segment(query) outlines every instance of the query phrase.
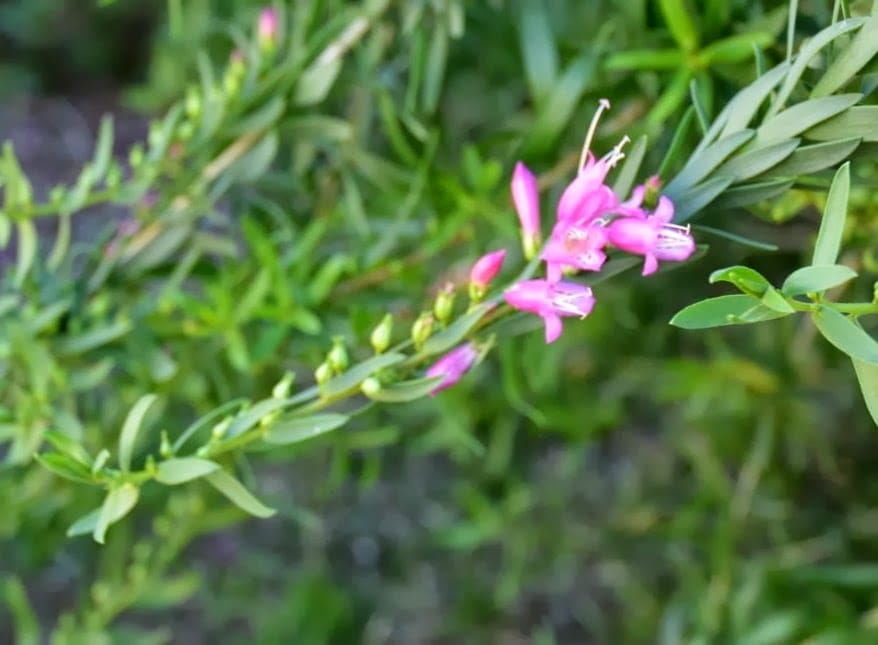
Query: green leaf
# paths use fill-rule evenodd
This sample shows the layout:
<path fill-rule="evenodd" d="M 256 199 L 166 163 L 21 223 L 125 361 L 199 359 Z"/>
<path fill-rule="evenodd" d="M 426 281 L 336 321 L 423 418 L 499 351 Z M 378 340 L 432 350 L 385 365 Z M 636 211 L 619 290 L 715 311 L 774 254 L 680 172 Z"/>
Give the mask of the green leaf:
<path fill-rule="evenodd" d="M 556 81 L 558 73 L 558 53 L 544 0 L 524 0 L 521 4 L 518 18 L 519 44 L 522 54 L 526 78 L 535 104 L 539 104 L 549 93 Z"/>
<path fill-rule="evenodd" d="M 432 28 L 430 44 L 427 51 L 424 72 L 424 81 L 422 87 L 422 103 L 424 110 L 427 114 L 433 114 L 438 106 L 445 75 L 448 56 L 448 37 L 447 28 L 444 22 L 440 22 Z"/>
<path fill-rule="evenodd" d="M 828 195 L 815 245 L 814 253 L 811 265 L 835 265 L 840 249 L 847 213 L 847 208 L 850 186 L 850 166 L 849 162 L 841 166 L 834 176 Z"/>
<path fill-rule="evenodd" d="M 790 156 L 797 149 L 801 139 L 795 138 L 753 150 L 744 152 L 729 159 L 716 170 L 716 175 L 733 176 L 739 182 L 756 176 L 774 167 Z"/>
<path fill-rule="evenodd" d="M 699 52 L 698 57 L 704 67 L 710 67 L 719 64 L 730 64 L 740 62 L 753 57 L 754 48 L 762 48 L 770 46 L 774 41 L 773 34 L 766 32 L 749 32 L 726 37 L 708 45 Z"/>
<path fill-rule="evenodd" d="M 174 443 L 172 449 L 173 453 L 177 453 L 194 434 L 209 427 L 215 423 L 221 418 L 232 412 L 247 402 L 246 399 L 238 398 L 227 402 L 215 408 L 189 425 L 180 435 Z"/>
<path fill-rule="evenodd" d="M 293 416 L 283 417 L 272 423 L 264 439 L 268 443 L 280 445 L 286 445 L 301 442 L 334 430 L 342 426 L 349 420 L 349 416 L 333 413 L 323 413 L 304 416 Z"/>
<path fill-rule="evenodd" d="M 434 377 L 426 377 L 384 385 L 381 389 L 376 392 L 366 394 L 370 399 L 381 402 L 392 403 L 398 403 L 411 401 L 427 396 L 444 378 L 442 375 Z"/>
<path fill-rule="evenodd" d="M 427 340 L 419 353 L 423 356 L 435 355 L 450 349 L 465 337 L 494 306 L 492 303 L 482 303 L 456 320 L 450 325 Z"/>
<path fill-rule="evenodd" d="M 764 121 L 757 131 L 757 135 L 750 145 L 751 149 L 786 140 L 797 136 L 810 128 L 839 114 L 849 109 L 862 99 L 862 94 L 854 93 L 811 99 L 797 104 Z"/>
<path fill-rule="evenodd" d="M 757 271 L 748 267 L 739 265 L 717 270 L 712 273 L 709 278 L 709 282 L 713 284 L 717 282 L 728 282 L 733 284 L 741 291 L 755 297 L 760 297 L 771 287 L 771 283 Z"/>
<path fill-rule="evenodd" d="M 812 320 L 820 332 L 828 341 L 845 354 L 862 361 L 878 365 L 878 342 L 849 317 L 828 306 L 820 306 L 819 310 L 812 314 Z"/>
<path fill-rule="evenodd" d="M 541 153 L 551 147 L 568 124 L 583 95 L 593 80 L 597 67 L 595 55 L 590 51 L 573 60 L 557 81 L 539 110 L 529 134 L 523 145 L 522 156 Z"/>
<path fill-rule="evenodd" d="M 277 512 L 262 503 L 233 476 L 225 470 L 218 470 L 206 475 L 205 480 L 238 507 L 255 517 L 267 518 L 272 516 Z"/>
<path fill-rule="evenodd" d="M 251 407 L 239 413 L 232 421 L 225 434 L 225 438 L 231 439 L 245 433 L 265 418 L 275 412 L 291 405 L 290 399 L 271 397 L 258 402 Z"/>
<path fill-rule="evenodd" d="M 92 533 L 97 524 L 101 511 L 101 506 L 80 517 L 68 528 L 66 533 L 67 537 L 73 537 Z"/>
<path fill-rule="evenodd" d="M 731 187 L 722 194 L 722 199 L 716 206 L 723 208 L 733 208 L 747 205 L 770 199 L 785 193 L 795 183 L 794 179 L 782 177 L 773 180 Z"/>
<path fill-rule="evenodd" d="M 711 145 L 700 153 L 693 155 L 681 171 L 667 184 L 666 191 L 670 195 L 689 189 L 694 186 L 701 180 L 706 177 L 735 151 L 754 137 L 754 130 L 745 130 L 733 134 Z"/>
<path fill-rule="evenodd" d="M 667 173 L 679 158 L 688 137 L 696 116 L 694 106 L 690 106 L 683 115 L 675 131 L 670 144 L 661 163 L 657 174 L 661 178 L 667 177 Z M 627 192 L 624 193 L 616 190 L 614 186 L 614 191 L 618 195 L 627 195 Z M 633 184 L 632 180 L 629 190 Z"/>
<path fill-rule="evenodd" d="M 17 249 L 16 270 L 14 278 L 14 284 L 16 288 L 21 288 L 36 258 L 38 247 L 38 241 L 36 229 L 32 220 L 28 219 L 24 219 L 16 222 L 17 237 Z"/>
<path fill-rule="evenodd" d="M 777 246 L 772 244 L 763 242 L 739 235 L 723 230 L 699 224 L 697 224 L 692 227 L 696 232 L 704 232 L 724 238 L 742 245 L 761 250 L 773 252 L 778 250 Z"/>
<path fill-rule="evenodd" d="M 615 194 L 625 196 L 629 194 L 633 186 L 645 155 L 646 151 L 647 137 L 644 135 L 637 139 L 633 145 L 626 153 L 625 159 L 617 175 L 612 188 Z"/>
<path fill-rule="evenodd" d="M 112 152 L 114 137 L 113 119 L 111 115 L 104 115 L 101 119 L 94 157 L 92 164 L 95 179 L 99 180 L 106 175 L 112 156 Z"/>
<path fill-rule="evenodd" d="M 818 97 L 830 95 L 847 83 L 867 64 L 878 55 L 878 15 L 874 15 L 869 18 L 847 46 L 832 63 L 818 83 L 814 87 L 811 92 L 811 97 Z"/>
<path fill-rule="evenodd" d="M 696 150 L 697 153 L 718 137 L 724 138 L 747 127 L 765 99 L 775 87 L 785 76 L 789 69 L 789 64 L 785 62 L 771 69 L 735 95 L 721 112 Z"/>
<path fill-rule="evenodd" d="M 776 318 L 786 315 L 775 311 L 761 304 L 759 300 L 749 295 L 736 294 L 712 298 L 694 303 L 684 308 L 673 317 L 669 324 L 685 329 L 702 329 L 737 324 L 743 324 Z"/>
<path fill-rule="evenodd" d="M 784 79 L 782 86 L 778 91 L 766 115 L 767 120 L 781 110 L 797 84 L 806 68 L 821 49 L 843 34 L 859 27 L 866 21 L 862 18 L 854 18 L 840 21 L 824 29 L 810 39 L 802 46 Z"/>
<path fill-rule="evenodd" d="M 821 293 L 826 290 L 844 283 L 856 277 L 857 273 L 852 269 L 843 265 L 813 265 L 796 270 L 787 277 L 782 286 L 783 293 L 788 296 L 802 295 L 808 293 Z"/>
<path fill-rule="evenodd" d="M 120 319 L 116 321 L 69 338 L 65 338 L 59 341 L 57 347 L 59 354 L 66 356 L 72 356 L 85 353 L 119 339 L 128 334 L 134 327 L 128 319 Z"/>
<path fill-rule="evenodd" d="M 611 71 L 660 70 L 669 70 L 678 69 L 686 63 L 685 55 L 677 49 L 641 49 L 639 50 L 631 50 L 614 53 L 608 56 L 603 65 L 605 70 Z"/>
<path fill-rule="evenodd" d="M 38 618 L 28 598 L 25 587 L 17 577 L 4 574 L 2 589 L 2 596 L 13 620 L 15 639 L 15 645 L 39 645 L 41 641 Z"/>
<path fill-rule="evenodd" d="M 102 505 L 92 534 L 95 541 L 100 544 L 104 544 L 106 532 L 110 526 L 121 519 L 133 509 L 139 498 L 139 489 L 131 483 L 125 483 L 120 486 L 109 491 Z"/>
<path fill-rule="evenodd" d="M 52 452 L 35 455 L 34 458 L 45 467 L 57 475 L 69 480 L 81 483 L 94 484 L 94 479 L 90 470 L 87 466 L 65 454 Z"/>
<path fill-rule="evenodd" d="M 813 140 L 820 141 L 854 138 L 859 138 L 863 141 L 870 142 L 878 142 L 878 106 L 874 105 L 867 106 L 854 106 L 840 114 L 804 132 L 805 137 Z"/>
<path fill-rule="evenodd" d="M 852 358 L 853 364 L 866 406 L 876 426 L 878 426 L 878 365 Z"/>
<path fill-rule="evenodd" d="M 769 287 L 762 296 L 761 301 L 764 305 L 773 311 L 783 314 L 792 314 L 796 312 L 792 305 L 787 300 L 778 290 L 773 287 Z"/>
<path fill-rule="evenodd" d="M 66 434 L 58 431 L 50 430 L 43 433 L 43 438 L 52 445 L 52 447 L 83 465 L 87 467 L 91 467 L 91 459 L 89 455 L 79 442 Z"/>
<path fill-rule="evenodd" d="M 680 196 L 672 196 L 669 190 L 665 192 L 671 198 L 675 205 L 675 222 L 684 223 L 713 201 L 733 183 L 734 178 L 718 176 L 710 179 L 688 190 Z"/>
<path fill-rule="evenodd" d="M 699 35 L 690 11 L 685 0 L 659 0 L 659 7 L 674 39 L 685 52 L 692 52 L 697 49 L 699 42 Z"/>
<path fill-rule="evenodd" d="M 250 114 L 245 117 L 226 133 L 230 136 L 239 136 L 253 132 L 260 132 L 268 129 L 274 126 L 284 113 L 286 108 L 286 102 L 282 96 L 276 96 Z"/>
<path fill-rule="evenodd" d="M 371 358 L 352 367 L 342 374 L 331 379 L 320 388 L 324 395 L 331 398 L 336 398 L 356 390 L 365 379 L 383 369 L 402 362 L 406 359 L 405 355 L 394 352 L 389 352 Z"/>
<path fill-rule="evenodd" d="M 826 168 L 833 167 L 850 157 L 863 139 L 858 137 L 798 147 L 791 155 L 776 165 L 764 172 L 760 177 L 765 178 L 774 176 L 785 177 L 795 177 L 815 173 Z"/>
<path fill-rule="evenodd" d="M 219 469 L 220 465 L 212 461 L 195 457 L 183 457 L 179 458 L 171 458 L 158 463 L 155 478 L 158 482 L 168 485 L 175 485 L 197 479 Z"/>
<path fill-rule="evenodd" d="M 119 462 L 121 469 L 125 472 L 130 471 L 131 460 L 137 436 L 142 427 L 145 415 L 149 409 L 158 397 L 154 394 L 147 394 L 140 397 L 129 412 L 123 424 L 119 439 L 118 449 L 119 453 Z"/>

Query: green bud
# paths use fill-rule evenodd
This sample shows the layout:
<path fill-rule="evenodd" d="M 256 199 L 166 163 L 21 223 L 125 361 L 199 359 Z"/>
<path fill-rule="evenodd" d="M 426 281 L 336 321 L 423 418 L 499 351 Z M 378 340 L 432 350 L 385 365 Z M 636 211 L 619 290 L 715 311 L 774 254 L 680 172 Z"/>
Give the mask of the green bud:
<path fill-rule="evenodd" d="M 328 363 L 324 362 L 315 370 L 315 379 L 318 385 L 323 385 L 331 379 L 333 375 L 333 371 L 331 367 Z"/>
<path fill-rule="evenodd" d="M 232 416 L 227 416 L 219 422 L 213 426 L 211 431 L 211 435 L 214 440 L 221 440 L 225 435 L 228 429 L 232 422 L 233 418 Z"/>
<path fill-rule="evenodd" d="M 200 116 L 202 108 L 202 103 L 201 98 L 196 87 L 188 87 L 185 98 L 185 114 L 191 119 L 196 119 Z"/>
<path fill-rule="evenodd" d="M 143 147 L 140 143 L 136 143 L 130 148 L 128 158 L 129 164 L 133 170 L 134 169 L 138 168 L 143 162 L 145 156 Z"/>
<path fill-rule="evenodd" d="M 327 356 L 327 361 L 335 373 L 340 373 L 345 371 L 349 364 L 349 359 L 348 354 L 344 345 L 344 339 L 341 337 L 335 337 L 333 340 L 333 346 Z"/>
<path fill-rule="evenodd" d="M 159 452 L 161 457 L 166 459 L 171 457 L 173 453 L 172 447 L 168 437 L 167 431 L 161 431 L 161 436 Z"/>
<path fill-rule="evenodd" d="M 371 397 L 381 391 L 382 387 L 380 380 L 373 376 L 370 376 L 363 381 L 361 385 L 361 391 L 367 396 Z"/>
<path fill-rule="evenodd" d="M 434 302 L 433 311 L 436 319 L 444 326 L 452 317 L 455 297 L 454 285 L 451 283 L 447 283 L 439 292 Z"/>
<path fill-rule="evenodd" d="M 380 354 L 388 348 L 391 342 L 393 326 L 393 316 L 389 313 L 384 316 L 379 324 L 374 329 L 370 337 L 371 344 L 376 354 Z"/>
<path fill-rule="evenodd" d="M 423 312 L 412 325 L 411 336 L 416 349 L 420 350 L 421 347 L 431 335 L 434 323 L 434 318 L 431 312 Z"/>
<path fill-rule="evenodd" d="M 296 375 L 291 371 L 287 371 L 281 380 L 276 384 L 272 390 L 272 397 L 276 399 L 283 399 L 289 396 L 290 391 Z"/>

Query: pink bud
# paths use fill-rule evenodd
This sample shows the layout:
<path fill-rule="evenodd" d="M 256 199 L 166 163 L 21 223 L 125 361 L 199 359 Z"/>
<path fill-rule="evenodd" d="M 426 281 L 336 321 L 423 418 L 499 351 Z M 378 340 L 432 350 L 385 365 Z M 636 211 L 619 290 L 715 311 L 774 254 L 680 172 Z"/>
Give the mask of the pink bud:
<path fill-rule="evenodd" d="M 530 259 L 534 256 L 540 244 L 541 232 L 538 188 L 535 176 L 523 163 L 518 162 L 515 167 L 511 185 L 512 198 L 518 215 L 522 231 L 523 242 L 526 256 Z"/>
<path fill-rule="evenodd" d="M 260 13 L 258 21 L 257 34 L 257 38 L 260 44 L 264 46 L 268 46 L 273 45 L 276 39 L 278 30 L 278 14 L 276 9 L 272 7 L 265 7 Z"/>
<path fill-rule="evenodd" d="M 433 397 L 439 392 L 456 384 L 473 365 L 478 357 L 479 353 L 472 342 L 468 342 L 449 352 L 436 361 L 426 372 L 427 377 L 445 376 L 444 378 L 430 393 Z"/>
<path fill-rule="evenodd" d="M 485 290 L 501 269 L 505 258 L 506 252 L 505 248 L 484 255 L 475 262 L 470 272 L 470 284 L 475 286 L 481 290 Z"/>

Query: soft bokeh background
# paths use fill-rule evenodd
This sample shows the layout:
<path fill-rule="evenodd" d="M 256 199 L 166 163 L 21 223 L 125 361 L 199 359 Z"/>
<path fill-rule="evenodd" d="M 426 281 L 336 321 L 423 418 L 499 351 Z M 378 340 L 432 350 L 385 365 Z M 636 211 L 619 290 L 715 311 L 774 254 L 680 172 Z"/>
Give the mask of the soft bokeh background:
<path fill-rule="evenodd" d="M 800 266 L 815 232 L 826 177 L 750 212 L 711 212 L 706 221 L 781 246 L 772 254 L 711 238 L 706 256 L 646 280 L 632 270 L 596 286 L 599 305 L 586 321 L 568 323 L 561 341 L 547 348 L 537 327 L 518 320 L 499 331 L 496 349 L 463 383 L 429 402 L 371 409 L 342 433 L 253 459 L 253 481 L 280 516 L 243 522 L 235 512 L 199 517 L 201 505 L 229 506 L 215 496 L 149 499 L 113 531 L 106 547 L 63 536 L 67 524 L 99 500 L 31 464 L 0 469 L 0 566 L 6 603 L 0 603 L 0 641 L 10 642 L 15 624 L 24 644 L 45 639 L 65 610 L 86 616 L 100 594 L 123 594 L 137 542 L 156 531 L 173 559 L 166 579 L 131 601 L 104 636 L 111 643 L 340 643 L 855 643 L 878 642 L 878 444 L 848 364 L 799 319 L 701 333 L 677 331 L 666 323 L 683 305 L 722 291 L 706 282 L 712 269 L 747 262 L 775 281 Z M 430 298 L 422 289 L 464 269 L 475 254 L 506 244 L 519 262 L 507 178 L 519 157 L 546 177 L 553 200 L 571 170 L 598 97 L 612 100 L 594 149 L 606 151 L 626 133 L 651 137 L 646 169 L 656 169 L 686 102 L 690 79 L 713 111 L 755 74 L 751 47 L 709 66 L 698 60 L 699 47 L 735 34 L 754 34 L 768 62 L 783 59 L 787 2 L 718 0 L 691 3 L 701 35 L 687 68 L 650 69 L 657 57 L 624 57 L 622 51 L 678 48 L 655 2 L 498 1 L 395 3 L 370 38 L 351 55 L 330 97 L 311 112 L 348 122 L 355 135 L 339 144 L 328 130 L 304 169 L 282 151 L 272 175 L 225 203 L 233 221 L 246 221 L 244 261 L 205 273 L 207 309 L 235 300 L 264 262 L 260 240 L 279 255 L 291 252 L 307 222 L 319 215 L 347 246 L 322 248 L 324 272 L 297 278 L 324 294 L 311 300 L 326 325 L 318 330 L 304 314 L 291 325 L 247 313 L 234 332 L 250 353 L 243 358 L 227 332 L 193 338 L 150 338 L 177 358 L 171 381 L 146 374 L 143 342 L 116 348 L 121 367 L 113 401 L 98 387 L 83 398 L 95 446 L 139 394 L 152 388 L 183 392 L 192 402 L 165 410 L 167 424 L 237 396 L 256 397 L 288 368 L 313 369 L 334 334 L 362 343 L 385 309 L 409 323 Z M 0 8 L 0 137 L 14 139 L 23 165 L 42 194 L 57 181 L 70 181 L 89 156 L 99 114 L 115 112 L 120 151 L 145 134 L 145 117 L 162 111 L 194 81 L 199 47 L 221 62 L 229 50 L 213 28 L 230 21 L 249 31 L 260 5 L 246 0 L 137 1 L 7 0 Z M 866 159 L 853 164 L 859 183 L 845 261 L 874 276 L 875 172 Z M 798 38 L 805 38 L 831 21 L 831 2 L 799 2 Z M 398 262 L 361 277 L 352 266 L 379 243 Z M 110 230 L 124 213 L 109 209 L 88 213 L 85 239 Z M 189 532 L 201 535 L 176 554 L 172 527 L 198 515 Z M 349 3 L 314 0 L 315 26 Z M 285 150 L 297 147 L 302 123 L 280 131 Z M 99 642 L 77 625 L 56 642 Z M 130 286 L 109 286 L 108 306 L 121 302 Z M 366 220 L 384 236 L 359 237 Z M 403 131 L 386 130 L 388 107 Z M 433 144 L 436 153 L 420 167 L 420 152 Z M 265 195 L 281 209 L 260 208 Z M 850 291 L 870 293 L 867 279 Z"/>

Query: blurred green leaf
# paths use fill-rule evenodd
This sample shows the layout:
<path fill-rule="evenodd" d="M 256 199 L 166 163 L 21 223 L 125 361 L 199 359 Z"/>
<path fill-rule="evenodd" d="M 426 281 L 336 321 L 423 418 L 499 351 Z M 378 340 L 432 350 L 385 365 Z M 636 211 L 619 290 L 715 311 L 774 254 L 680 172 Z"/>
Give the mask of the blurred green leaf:
<path fill-rule="evenodd" d="M 212 461 L 195 457 L 169 458 L 158 463 L 155 478 L 159 482 L 166 485 L 175 485 L 187 482 L 201 477 L 219 469 L 220 465 Z"/>
<path fill-rule="evenodd" d="M 21 288 L 25 280 L 33 265 L 37 255 L 38 243 L 37 233 L 34 224 L 30 219 L 16 221 L 17 239 L 17 251 L 16 270 L 14 278 L 14 283 L 17 288 Z"/>
<path fill-rule="evenodd" d="M 699 34 L 691 12 L 685 0 L 659 0 L 659 7 L 674 39 L 685 52 L 692 52 L 697 49 L 699 42 Z"/>
<path fill-rule="evenodd" d="M 734 266 L 717 270 L 709 276 L 709 281 L 712 285 L 717 282 L 728 282 L 733 284 L 743 292 L 756 297 L 761 297 L 767 289 L 771 287 L 771 283 L 757 271 L 745 266 Z"/>
<path fill-rule="evenodd" d="M 852 269 L 843 265 L 813 265 L 796 270 L 788 276 L 782 286 L 783 293 L 788 296 L 802 295 L 808 293 L 821 293 L 826 290 L 844 283 L 856 277 L 857 273 Z"/>
<path fill-rule="evenodd" d="M 850 188 L 850 166 L 849 162 L 841 166 L 834 176 L 828 195 L 816 241 L 811 265 L 835 265 L 840 249 L 845 226 Z"/>
<path fill-rule="evenodd" d="M 40 632 L 38 618 L 28 598 L 26 588 L 17 577 L 9 576 L 4 576 L 2 588 L 4 601 L 8 608 L 13 620 L 15 639 L 15 645 L 40 645 Z"/>
<path fill-rule="evenodd" d="M 143 426 L 144 418 L 150 407 L 154 404 L 158 397 L 154 394 L 147 394 L 140 397 L 128 413 L 121 429 L 118 446 L 120 466 L 124 473 L 130 470 L 132 456 L 137 437 Z"/>
<path fill-rule="evenodd" d="M 834 116 L 848 109 L 862 99 L 862 94 L 845 94 L 814 99 L 799 103 L 776 115 L 766 119 L 758 129 L 756 137 L 751 144 L 750 148 L 763 147 L 768 144 L 790 139 L 804 132 L 813 126 Z"/>
<path fill-rule="evenodd" d="M 878 365 L 853 358 L 851 358 L 858 381 L 865 403 L 874 423 L 878 426 Z"/>
<path fill-rule="evenodd" d="M 124 483 L 120 486 L 110 489 L 102 505 L 92 534 L 95 541 L 100 544 L 104 544 L 106 532 L 110 526 L 124 517 L 134 508 L 139 498 L 139 489 L 131 483 Z"/>
<path fill-rule="evenodd" d="M 370 399 L 381 402 L 394 403 L 399 403 L 411 401 L 427 396 L 444 378 L 442 375 L 437 377 L 427 377 L 398 382 L 382 386 L 382 388 L 376 392 L 370 392 L 366 394 Z"/>
<path fill-rule="evenodd" d="M 786 314 L 775 311 L 761 304 L 759 300 L 749 295 L 737 294 L 716 297 L 701 301 L 688 306 L 679 312 L 671 319 L 670 324 L 685 329 L 702 329 L 728 325 L 743 324 L 782 317 Z"/>
<path fill-rule="evenodd" d="M 522 55 L 526 77 L 535 104 L 539 105 L 549 94 L 557 79 L 558 73 L 558 53 L 544 0 L 525 0 L 520 3 L 518 18 L 519 44 Z"/>
<path fill-rule="evenodd" d="M 812 320 L 819 331 L 831 344 L 844 353 L 853 358 L 867 363 L 878 364 L 878 342 L 849 317 L 828 306 L 820 306 L 818 310 L 812 314 Z"/>
<path fill-rule="evenodd" d="M 267 518 L 273 516 L 277 511 L 264 505 L 233 476 L 225 470 L 218 470 L 208 474 L 203 478 L 239 508 L 256 517 Z"/>
<path fill-rule="evenodd" d="M 389 352 L 371 358 L 351 368 L 342 374 L 331 379 L 321 387 L 321 391 L 325 396 L 334 398 L 358 389 L 361 383 L 370 376 L 383 369 L 402 362 L 406 359 L 405 355 L 393 352 Z"/>
<path fill-rule="evenodd" d="M 792 154 L 779 163 L 767 169 L 761 176 L 766 177 L 776 176 L 785 177 L 795 177 L 815 173 L 826 168 L 835 166 L 851 156 L 861 142 L 860 137 L 798 147 Z"/>
<path fill-rule="evenodd" d="M 293 416 L 281 417 L 272 423 L 264 438 L 267 443 L 281 445 L 286 445 L 301 442 L 337 429 L 344 425 L 350 419 L 346 415 L 334 413 L 323 413 L 303 416 Z"/>
<path fill-rule="evenodd" d="M 850 139 L 855 138 L 870 142 L 878 142 L 878 106 L 874 105 L 867 106 L 853 106 L 840 114 L 811 128 L 804 132 L 804 136 L 810 139 L 820 141 L 832 141 L 840 139 Z"/>
<path fill-rule="evenodd" d="M 845 85 L 868 63 L 878 55 L 878 15 L 872 15 L 863 25 L 851 41 L 831 64 L 824 74 L 811 91 L 811 98 L 831 95 Z"/>
<path fill-rule="evenodd" d="M 481 320 L 489 311 L 496 306 L 492 303 L 482 303 L 456 320 L 445 329 L 435 334 L 426 341 L 419 353 L 423 356 L 429 356 L 445 352 L 461 341 Z"/>

